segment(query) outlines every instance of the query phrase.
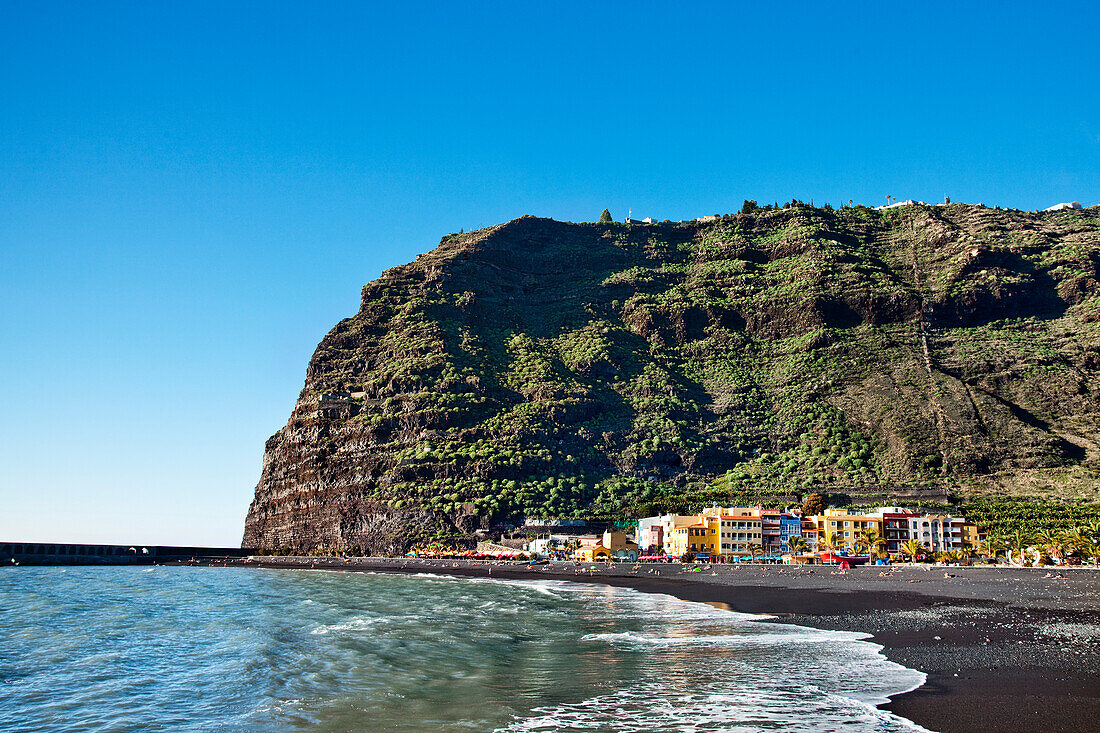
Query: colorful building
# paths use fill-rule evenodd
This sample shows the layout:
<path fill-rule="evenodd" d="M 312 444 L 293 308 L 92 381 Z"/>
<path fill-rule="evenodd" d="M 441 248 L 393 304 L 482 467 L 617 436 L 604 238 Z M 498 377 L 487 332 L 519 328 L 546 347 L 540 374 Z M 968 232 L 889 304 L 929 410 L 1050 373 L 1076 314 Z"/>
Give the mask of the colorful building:
<path fill-rule="evenodd" d="M 897 507 L 884 507 L 876 512 L 883 518 L 883 537 L 887 543 L 886 548 L 889 553 L 900 553 L 902 545 L 908 541 L 911 537 L 909 529 L 909 520 L 920 516 L 913 512 Z"/>
<path fill-rule="evenodd" d="M 801 525 L 801 536 L 807 543 L 809 551 L 816 551 L 818 547 L 819 533 L 816 523 L 812 517 L 807 517 L 803 516 L 800 521 Z"/>
<path fill-rule="evenodd" d="M 617 530 L 607 530 L 597 543 L 584 543 L 574 551 L 574 560 L 581 562 L 608 561 L 618 560 L 627 561 L 636 561 L 639 555 L 639 548 L 637 544 L 629 539 L 624 532 Z"/>
<path fill-rule="evenodd" d="M 864 515 L 850 514 L 841 509 L 827 509 L 823 515 L 817 515 L 813 517 L 818 531 L 818 541 L 829 535 L 833 536 L 838 545 L 838 549 L 847 549 L 853 552 L 857 550 L 856 542 L 862 532 L 872 530 L 882 534 L 882 517 L 877 515 Z"/>
<path fill-rule="evenodd" d="M 763 527 L 760 507 L 713 507 L 703 510 L 703 517 L 708 524 L 717 549 L 713 554 L 723 555 L 744 556 L 751 555 L 750 546 L 754 545 L 763 546 Z"/>
<path fill-rule="evenodd" d="M 687 517 L 677 516 L 680 521 L 665 534 L 665 549 L 668 554 L 677 556 L 689 553 L 708 556 L 745 556 L 751 554 L 750 545 L 762 545 L 762 522 L 759 507 L 711 507 L 703 510 L 702 514 Z"/>
<path fill-rule="evenodd" d="M 966 522 L 961 525 L 962 536 L 962 540 L 964 547 L 971 548 L 978 546 L 981 540 L 977 525 L 971 522 Z"/>
<path fill-rule="evenodd" d="M 963 549 L 969 546 L 966 538 L 977 537 L 977 528 L 971 523 L 960 517 L 954 517 L 950 515 L 928 515 L 910 518 L 909 523 L 910 536 L 918 541 L 933 552 L 950 552 Z"/>
<path fill-rule="evenodd" d="M 665 548 L 667 553 L 674 556 L 681 556 L 688 553 L 708 555 L 717 554 L 716 537 L 709 532 L 709 527 L 705 521 L 701 520 L 689 525 L 676 527 L 670 536 L 665 538 Z"/>
<path fill-rule="evenodd" d="M 761 510 L 762 545 L 767 556 L 777 557 L 788 551 L 788 542 L 791 537 L 802 537 L 802 521 L 800 516 L 793 513 L 779 510 Z"/>
<path fill-rule="evenodd" d="M 975 545 L 979 540 L 978 527 L 962 518 L 945 515 L 926 516 L 900 507 L 882 507 L 865 514 L 837 508 L 812 517 L 803 516 L 796 510 L 787 511 L 757 507 L 715 507 L 705 508 L 698 515 L 665 515 L 639 521 L 639 531 L 648 552 L 662 549 L 667 555 L 680 556 L 690 553 L 705 556 L 734 558 L 754 555 L 753 546 L 763 547 L 764 557 L 778 557 L 788 552 L 790 538 L 801 536 L 810 552 L 821 552 L 821 541 L 829 534 L 838 542 L 836 549 L 845 553 L 866 552 L 858 541 L 865 532 L 877 533 L 886 543 L 876 549 L 898 554 L 902 545 L 913 538 L 932 551 L 952 551 Z"/>
<path fill-rule="evenodd" d="M 646 554 L 674 554 L 674 541 L 677 535 L 677 530 L 699 523 L 700 519 L 699 515 L 684 515 L 669 514 L 639 520 L 639 536 L 645 545 Z M 682 555 L 686 550 L 677 553 Z M 653 542 L 659 538 L 659 543 Z M 659 530 L 653 528 L 659 526 Z"/>
<path fill-rule="evenodd" d="M 658 523 L 654 523 L 643 528 L 639 526 L 639 544 L 640 550 L 643 554 L 652 555 L 662 554 L 664 551 L 664 529 L 662 525 Z"/>

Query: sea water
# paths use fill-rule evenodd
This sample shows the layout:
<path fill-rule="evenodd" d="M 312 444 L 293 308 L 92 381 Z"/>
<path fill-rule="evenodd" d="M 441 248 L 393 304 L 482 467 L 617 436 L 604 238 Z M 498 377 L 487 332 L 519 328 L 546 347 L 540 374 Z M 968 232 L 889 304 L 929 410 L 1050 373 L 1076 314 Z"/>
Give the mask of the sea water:
<path fill-rule="evenodd" d="M 891 695 L 919 687 L 924 675 L 890 662 L 858 634 L 810 629 L 631 590 L 558 581 L 511 581 L 297 570 L 172 567 L 14 568 L 0 569 L 0 730 L 5 731 L 548 731 L 913 731 L 919 727 L 874 707 Z"/>

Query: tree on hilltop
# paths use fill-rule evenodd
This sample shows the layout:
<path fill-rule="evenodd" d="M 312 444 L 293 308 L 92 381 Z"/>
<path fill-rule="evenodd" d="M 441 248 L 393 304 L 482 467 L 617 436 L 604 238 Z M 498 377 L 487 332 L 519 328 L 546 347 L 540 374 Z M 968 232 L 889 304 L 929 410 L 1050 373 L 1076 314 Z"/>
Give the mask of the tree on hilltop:
<path fill-rule="evenodd" d="M 750 214 L 760 209 L 756 200 L 745 200 L 741 209 L 741 214 Z"/>
<path fill-rule="evenodd" d="M 612 223 L 613 221 L 612 217 L 608 209 L 605 208 L 602 212 L 599 219 L 599 223 Z"/>

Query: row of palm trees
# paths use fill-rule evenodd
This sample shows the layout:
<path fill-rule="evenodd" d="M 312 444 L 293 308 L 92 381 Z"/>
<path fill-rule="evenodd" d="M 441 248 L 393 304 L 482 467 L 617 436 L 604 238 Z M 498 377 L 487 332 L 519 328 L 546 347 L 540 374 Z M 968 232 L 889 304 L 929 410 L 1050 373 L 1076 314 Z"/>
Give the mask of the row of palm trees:
<path fill-rule="evenodd" d="M 1072 557 L 1100 564 L 1100 519 L 1091 524 L 1080 526 L 1067 530 L 1057 530 L 1047 529 L 1034 533 L 1019 529 L 1007 535 L 991 535 L 978 549 L 986 556 L 996 559 L 1003 555 L 1009 563 L 1025 564 L 1027 553 L 1039 552 L 1043 556 L 1059 561 L 1064 561 Z"/>
<path fill-rule="evenodd" d="M 1003 556 L 1009 563 L 1025 564 L 1027 553 L 1038 550 L 1042 555 L 1058 561 L 1074 557 L 1100 565 L 1100 519 L 1089 525 L 1079 526 L 1069 530 L 1046 530 L 1033 534 L 1020 529 L 1006 536 L 994 535 L 974 547 L 948 552 L 933 552 L 916 539 L 910 539 L 899 546 L 900 554 L 913 562 L 923 557 L 933 557 L 942 562 L 961 562 L 976 556 L 996 560 Z M 855 539 L 855 548 L 866 552 L 872 562 L 877 558 L 888 556 L 886 540 L 878 530 L 868 529 L 860 532 Z M 818 548 L 823 551 L 834 552 L 847 546 L 846 542 L 834 533 L 827 533 L 818 540 Z M 788 552 L 795 555 L 803 553 L 808 549 L 807 541 L 800 537 L 790 537 L 787 541 Z M 758 543 L 748 547 L 752 559 L 765 556 L 765 548 Z"/>
<path fill-rule="evenodd" d="M 860 549 L 866 549 L 873 560 L 886 545 L 886 541 L 877 530 L 865 530 L 857 537 L 856 546 Z M 848 546 L 833 533 L 828 533 L 818 541 L 818 549 L 832 552 Z M 787 553 L 794 555 L 805 553 L 810 548 L 807 542 L 803 537 L 791 536 L 787 538 Z M 748 546 L 751 559 L 755 561 L 757 557 L 764 557 L 766 553 L 765 547 L 757 542 Z"/>

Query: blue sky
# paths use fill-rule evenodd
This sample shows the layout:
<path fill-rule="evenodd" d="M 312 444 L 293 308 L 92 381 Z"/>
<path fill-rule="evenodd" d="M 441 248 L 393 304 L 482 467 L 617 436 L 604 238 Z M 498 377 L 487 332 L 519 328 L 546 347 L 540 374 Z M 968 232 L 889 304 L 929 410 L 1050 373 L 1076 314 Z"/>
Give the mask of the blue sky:
<path fill-rule="evenodd" d="M 443 235 L 531 214 L 567 220 L 594 220 L 601 211 L 676 219 L 737 210 L 743 200 L 883 203 L 886 197 L 966 201 L 1030 209 L 1068 200 L 1100 204 L 1100 13 L 1093 4 L 873 3 L 692 4 L 670 3 L 60 3 L 0 0 L 0 405 L 0 539 L 163 543 L 238 544 L 266 438 L 285 423 L 303 380 L 307 359 L 327 329 L 356 310 L 360 286 L 435 245 Z"/>

